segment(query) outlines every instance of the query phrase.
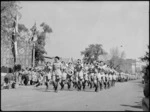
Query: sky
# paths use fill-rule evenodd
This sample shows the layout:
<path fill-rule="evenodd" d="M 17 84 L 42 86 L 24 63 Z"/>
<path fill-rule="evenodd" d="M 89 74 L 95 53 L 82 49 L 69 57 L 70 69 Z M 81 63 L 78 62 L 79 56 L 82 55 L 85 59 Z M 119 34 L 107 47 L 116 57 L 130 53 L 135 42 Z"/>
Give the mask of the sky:
<path fill-rule="evenodd" d="M 124 51 L 126 55 L 125 59 L 126 58 L 137 59 L 142 56 L 144 56 L 145 52 L 148 50 L 147 45 L 149 45 L 149 2 L 147 1 L 141 2 L 143 1 L 133 1 L 115 2 L 97 1 L 93 2 L 77 1 L 63 2 L 57 1 L 23 1 L 19 4 L 22 8 L 20 11 L 23 17 L 19 21 L 19 23 L 23 23 L 26 27 L 30 29 L 36 21 L 37 26 L 41 30 L 39 26 L 43 21 L 47 24 L 52 28 L 53 32 L 47 35 L 46 44 L 45 48 L 47 52 L 47 56 L 58 56 L 66 58 L 82 58 L 81 53 L 83 50 L 91 44 L 102 44 L 103 48 L 106 52 L 110 53 L 110 49 L 114 47 L 118 47 L 120 51 Z"/>

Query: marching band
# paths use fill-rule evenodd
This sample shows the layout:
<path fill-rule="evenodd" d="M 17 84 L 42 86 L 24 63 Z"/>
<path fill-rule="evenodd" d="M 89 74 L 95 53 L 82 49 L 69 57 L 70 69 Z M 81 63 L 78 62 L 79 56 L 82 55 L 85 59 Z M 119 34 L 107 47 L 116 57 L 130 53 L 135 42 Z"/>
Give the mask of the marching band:
<path fill-rule="evenodd" d="M 92 63 L 83 63 L 79 58 L 76 63 L 68 62 L 70 63 L 65 63 L 64 61 L 60 61 L 60 59 L 57 55 L 53 63 L 49 62 L 46 63 L 43 69 L 35 68 L 29 68 L 23 69 L 20 71 L 19 72 L 18 78 L 19 80 L 19 84 L 28 85 L 26 84 L 35 85 L 35 87 L 37 87 L 41 85 L 45 85 L 47 91 L 50 86 L 53 86 L 55 92 L 58 92 L 58 88 L 59 84 L 61 88 L 60 90 L 63 90 L 65 85 L 67 85 L 69 91 L 70 90 L 72 86 L 73 87 L 79 91 L 83 90 L 84 91 L 85 90 L 87 86 L 91 89 L 94 88 L 96 93 L 97 92 L 100 90 L 109 88 L 113 86 L 115 86 L 115 84 L 118 74 L 118 72 L 104 63 L 103 61 L 96 61 Z"/>

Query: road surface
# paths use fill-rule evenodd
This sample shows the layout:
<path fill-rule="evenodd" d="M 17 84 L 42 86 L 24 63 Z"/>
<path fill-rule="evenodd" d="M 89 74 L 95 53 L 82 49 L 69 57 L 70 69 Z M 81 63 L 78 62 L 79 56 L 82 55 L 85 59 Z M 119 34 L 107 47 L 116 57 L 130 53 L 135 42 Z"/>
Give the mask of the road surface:
<path fill-rule="evenodd" d="M 111 87 L 110 89 L 103 90 L 98 92 L 94 92 L 94 89 L 91 90 L 87 88 L 85 91 L 80 91 L 74 90 L 68 91 L 67 88 L 64 90 L 57 93 L 53 91 L 52 87 L 46 92 L 44 86 L 39 86 L 41 87 L 36 88 L 32 86 L 22 86 L 16 89 L 4 90 L 1 91 L 1 108 L 3 111 L 8 110 L 14 110 L 25 111 L 23 110 L 30 111 L 34 110 L 36 111 L 38 110 L 43 111 L 41 110 L 50 111 L 56 110 L 61 111 L 70 111 L 68 110 L 77 111 L 79 110 L 84 111 L 142 111 L 141 105 L 141 101 L 144 95 L 143 94 L 143 85 L 141 84 L 141 80 L 133 80 L 135 81 L 130 81 L 121 83 L 117 82 L 115 87 Z"/>

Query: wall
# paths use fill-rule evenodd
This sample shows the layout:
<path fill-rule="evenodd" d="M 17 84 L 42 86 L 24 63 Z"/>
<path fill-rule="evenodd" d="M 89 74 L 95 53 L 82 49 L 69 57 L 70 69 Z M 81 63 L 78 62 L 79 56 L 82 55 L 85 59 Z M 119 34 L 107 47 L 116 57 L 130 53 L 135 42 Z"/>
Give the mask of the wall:
<path fill-rule="evenodd" d="M 16 64 L 21 64 L 22 67 L 31 67 L 32 59 L 32 44 L 26 41 L 18 40 L 17 49 L 18 47 L 17 51 L 18 49 L 18 56 Z M 14 65 L 14 59 L 11 48 L 11 44 L 9 41 L 9 45 L 2 44 L 1 47 L 1 68 L 2 66 L 13 67 Z"/>

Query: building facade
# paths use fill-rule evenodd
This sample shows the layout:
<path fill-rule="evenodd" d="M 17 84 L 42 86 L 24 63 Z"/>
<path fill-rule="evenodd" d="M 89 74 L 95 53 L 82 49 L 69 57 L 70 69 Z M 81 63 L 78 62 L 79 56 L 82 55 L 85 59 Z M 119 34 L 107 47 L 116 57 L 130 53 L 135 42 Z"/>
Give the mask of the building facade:
<path fill-rule="evenodd" d="M 31 67 L 32 65 L 32 43 L 28 42 L 29 41 L 24 41 L 18 40 L 17 45 L 17 49 L 18 53 L 16 61 L 16 64 L 20 64 L 23 68 L 27 67 Z M 14 62 L 14 57 L 12 51 L 11 43 L 8 45 L 2 45 L 1 48 L 1 67 L 3 66 L 12 68 L 13 67 L 15 63 Z"/>

